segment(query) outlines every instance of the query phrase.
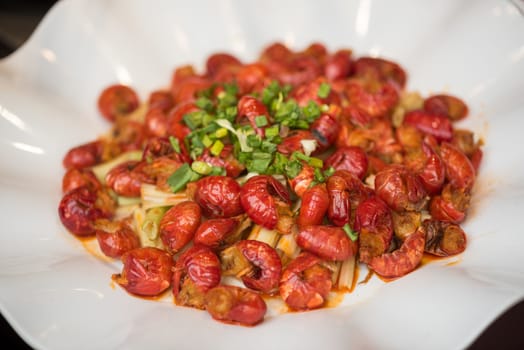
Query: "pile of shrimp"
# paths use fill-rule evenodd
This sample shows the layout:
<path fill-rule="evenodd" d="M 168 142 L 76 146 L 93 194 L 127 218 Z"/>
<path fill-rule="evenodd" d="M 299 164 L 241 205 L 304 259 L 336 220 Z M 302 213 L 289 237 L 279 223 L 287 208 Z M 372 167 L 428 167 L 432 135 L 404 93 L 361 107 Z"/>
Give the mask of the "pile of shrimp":
<path fill-rule="evenodd" d="M 68 231 L 78 237 L 95 237 L 103 254 L 122 262 L 122 271 L 111 278 L 131 295 L 151 297 L 172 291 L 175 304 L 205 310 L 218 321 L 251 326 L 262 322 L 268 309 L 263 296 L 280 296 L 289 309 L 299 311 L 323 308 L 331 290 L 351 289 L 353 268 L 363 263 L 376 274 L 389 280 L 403 276 L 418 268 L 425 253 L 444 258 L 464 252 L 468 240 L 460 224 L 465 220 L 482 155 L 481 143 L 471 131 L 455 128 L 454 123 L 468 116 L 468 107 L 460 98 L 443 93 L 425 97 L 405 90 L 407 74 L 399 64 L 382 58 L 357 57 L 347 48 L 330 53 L 323 44 L 315 43 L 301 51 L 294 51 L 279 42 L 267 46 L 255 62 L 245 63 L 227 52 L 210 55 L 201 74 L 191 65 L 176 68 L 169 87 L 152 92 L 144 103 L 130 86 L 112 85 L 102 91 L 97 102 L 101 114 L 111 125 L 111 130 L 97 139 L 70 149 L 64 157 L 63 197 L 58 208 L 60 220 Z M 270 170 L 260 173 L 248 172 L 234 128 L 249 129 L 258 140 L 276 144 L 272 157 L 299 164 L 295 172 Z M 216 108 L 226 97 L 231 98 L 232 131 L 210 123 L 221 148 L 217 151 L 208 143 L 195 151 L 195 127 L 188 124 L 186 116 Z M 275 104 L 290 101 L 299 109 L 314 107 L 319 111 L 314 120 L 293 128 L 275 116 Z M 186 174 L 199 176 L 189 178 L 174 192 L 169 180 L 184 166 L 191 168 Z M 270 103 L 263 99 L 269 86 L 278 87 L 279 94 Z M 269 140 L 269 128 L 276 125 L 278 134 Z M 227 276 L 239 281 L 235 284 L 225 283 Z M 305 140 L 314 142 L 309 149 Z"/>

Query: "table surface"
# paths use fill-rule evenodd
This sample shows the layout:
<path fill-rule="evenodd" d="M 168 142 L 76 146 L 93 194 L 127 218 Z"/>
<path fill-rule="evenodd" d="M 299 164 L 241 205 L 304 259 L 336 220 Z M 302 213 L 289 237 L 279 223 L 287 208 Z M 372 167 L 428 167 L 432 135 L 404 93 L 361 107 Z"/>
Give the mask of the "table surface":
<path fill-rule="evenodd" d="M 5 57 L 21 45 L 30 35 L 43 16 L 54 3 L 54 0 L 27 0 L 22 2 L 18 1 L 0 0 L 0 58 Z M 489 349 L 524 349 L 524 301 L 514 306 L 494 321 L 475 341 L 468 349 L 470 350 Z M 31 349 L 16 333 L 4 318 L 0 316 L 0 331 L 3 343 L 11 344 L 11 349 Z"/>

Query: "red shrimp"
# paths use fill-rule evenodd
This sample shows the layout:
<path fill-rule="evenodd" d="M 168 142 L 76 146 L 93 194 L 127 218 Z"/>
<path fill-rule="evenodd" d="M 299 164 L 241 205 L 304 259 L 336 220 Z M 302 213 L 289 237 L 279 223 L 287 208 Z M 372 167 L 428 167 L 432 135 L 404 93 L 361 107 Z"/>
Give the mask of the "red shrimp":
<path fill-rule="evenodd" d="M 123 268 L 121 273 L 112 275 L 112 279 L 128 292 L 136 295 L 149 297 L 158 295 L 169 288 L 172 280 L 172 270 L 174 265 L 172 257 L 166 252 L 160 249 L 151 247 L 144 247 L 131 250 L 122 255 Z"/>
<path fill-rule="evenodd" d="M 80 145 L 73 148 L 69 150 L 66 154 L 63 159 L 63 164 L 64 168 L 68 169 L 73 168 L 80 168 L 80 169 L 96 165 L 102 161 L 102 157 L 104 149 L 104 144 L 102 140 L 95 141 Z"/>
<path fill-rule="evenodd" d="M 317 142 L 317 147 L 314 153 L 316 154 L 321 153 L 328 149 L 336 140 L 339 129 L 339 124 L 336 118 L 329 114 L 325 113 L 317 118 L 311 125 L 310 130 L 313 136 Z"/>
<path fill-rule="evenodd" d="M 321 260 L 316 256 L 307 252 L 301 252 L 295 259 L 291 261 L 283 271 L 279 286 L 280 295 L 287 305 L 294 310 L 307 310 L 322 307 L 325 303 L 332 286 L 331 271 L 327 268 L 321 265 Z"/>
<path fill-rule="evenodd" d="M 328 58 L 324 67 L 324 74 L 329 81 L 332 81 L 345 78 L 351 73 L 352 65 L 351 59 L 352 51 L 350 50 L 339 50 L 329 57 Z"/>
<path fill-rule="evenodd" d="M 107 220 L 98 220 L 96 224 L 96 228 L 95 232 L 98 243 L 101 250 L 106 256 L 114 258 L 120 258 L 125 253 L 133 249 L 140 247 L 140 241 L 138 236 L 136 233 L 126 222 L 122 221 L 111 222 Z"/>
<path fill-rule="evenodd" d="M 216 250 L 224 247 L 228 242 L 231 237 L 235 235 L 239 222 L 238 218 L 219 218 L 217 219 L 210 219 L 203 222 L 198 228 L 195 233 L 194 239 L 194 243 L 204 245 Z"/>
<path fill-rule="evenodd" d="M 306 130 L 292 130 L 282 141 L 277 147 L 277 151 L 287 156 L 291 155 L 295 151 L 299 152 L 304 153 L 303 145 L 302 145 L 301 141 L 306 140 L 315 140 L 314 135 L 310 131 Z"/>
<path fill-rule="evenodd" d="M 436 114 L 445 115 L 452 121 L 457 121 L 465 118 L 468 114 L 468 108 L 466 104 L 460 99 L 454 96 L 444 94 L 440 94 L 431 96 L 424 101 L 424 110 L 431 113 Z"/>
<path fill-rule="evenodd" d="M 258 136 L 264 137 L 265 133 L 265 128 L 269 127 L 271 118 L 268 111 L 266 107 L 262 102 L 251 96 L 245 95 L 238 101 L 237 107 L 238 111 L 236 122 L 241 124 L 243 118 L 247 118 L 251 126 L 255 131 Z M 262 126 L 257 126 L 256 118 L 262 116 L 266 116 L 266 125 Z"/>
<path fill-rule="evenodd" d="M 135 91 L 128 86 L 116 84 L 117 85 L 112 85 L 103 90 L 99 96 L 98 101 L 98 108 L 103 117 L 109 121 L 114 122 L 117 116 L 127 115 L 139 107 L 139 99 Z"/>
<path fill-rule="evenodd" d="M 170 252 L 176 253 L 189 243 L 192 239 L 201 221 L 201 209 L 197 203 L 190 201 L 184 201 L 170 208 L 163 216 L 159 224 L 159 234 L 163 243 Z"/>
<path fill-rule="evenodd" d="M 157 108 L 164 112 L 168 112 L 174 105 L 174 101 L 170 92 L 166 90 L 157 90 L 152 92 L 149 96 L 148 101 L 148 108 L 150 109 Z"/>
<path fill-rule="evenodd" d="M 232 217 L 243 213 L 243 210 L 240 199 L 241 195 L 241 188 L 237 181 L 230 177 L 224 176 L 207 176 L 197 181 L 197 188 L 194 197 L 194 199 L 200 206 L 204 215 L 211 218 L 217 218 Z"/>
<path fill-rule="evenodd" d="M 359 260 L 365 263 L 369 263 L 372 258 L 384 254 L 388 249 L 391 243 L 393 236 L 393 225 L 392 216 L 389 208 L 382 200 L 377 197 L 372 197 L 363 201 L 356 209 L 355 218 L 354 229 L 359 232 Z"/>
<path fill-rule="evenodd" d="M 142 166 L 135 168 L 133 171 L 139 173 L 146 177 L 142 182 L 151 183 L 155 183 L 158 188 L 165 190 L 169 190 L 170 188 L 167 182 L 169 178 L 183 163 L 184 157 L 178 154 L 172 158 L 168 156 L 163 156 L 156 158 L 149 162 L 142 161 Z"/>
<path fill-rule="evenodd" d="M 322 68 L 320 64 L 315 58 L 308 56 L 294 56 L 286 65 L 284 69 L 275 74 L 278 80 L 285 84 L 289 84 L 296 87 L 301 87 L 312 81 L 320 75 L 322 71 Z M 298 104 L 302 106 L 300 102 Z"/>
<path fill-rule="evenodd" d="M 405 114 L 403 121 L 404 124 L 412 126 L 424 133 L 433 136 L 439 141 L 447 141 L 451 140 L 453 133 L 453 128 L 449 119 L 444 115 L 428 113 L 428 112 L 421 110 L 414 110 L 416 111 L 411 111 Z"/>
<path fill-rule="evenodd" d="M 148 136 L 164 137 L 167 136 L 168 130 L 168 119 L 166 113 L 159 107 L 153 107 L 148 110 L 145 116 L 144 125 L 145 131 Z"/>
<path fill-rule="evenodd" d="M 209 56 L 206 62 L 206 75 L 210 77 L 215 77 L 224 67 L 233 66 L 241 66 L 242 64 L 238 59 L 230 54 L 226 53 L 216 53 Z"/>
<path fill-rule="evenodd" d="M 182 253 L 175 263 L 172 282 L 174 296 L 176 304 L 201 309 L 205 309 L 205 295 L 209 289 L 213 288 L 219 285 L 221 277 L 220 262 L 218 258 L 210 248 L 199 245 L 195 245 Z"/>
<path fill-rule="evenodd" d="M 397 90 L 392 84 L 388 83 L 381 84 L 380 87 L 374 87 L 371 89 L 363 84 L 358 82 L 353 82 L 349 84 L 347 93 L 350 101 L 360 110 L 372 117 L 378 117 L 383 116 L 395 106 L 399 98 Z"/>
<path fill-rule="evenodd" d="M 273 229 L 277 227 L 280 220 L 284 219 L 281 214 L 280 207 L 289 208 L 290 202 L 289 194 L 283 185 L 271 176 L 265 175 L 257 175 L 249 179 L 242 187 L 240 197 L 240 202 L 244 210 L 253 222 L 269 229 Z"/>
<path fill-rule="evenodd" d="M 327 190 L 329 197 L 328 217 L 333 224 L 341 227 L 350 222 L 351 210 L 349 194 L 346 190 L 346 181 L 342 177 L 335 175 L 332 176 L 327 179 Z"/>
<path fill-rule="evenodd" d="M 108 186 L 119 195 L 130 197 L 140 197 L 141 184 L 151 182 L 140 170 L 146 163 L 139 161 L 126 161 L 112 168 L 106 175 L 105 179 Z"/>
<path fill-rule="evenodd" d="M 225 145 L 221 153 L 217 156 L 213 156 L 210 152 L 209 148 L 205 148 L 203 152 L 197 159 L 205 162 L 213 166 L 224 168 L 226 171 L 226 175 L 230 177 L 236 178 L 245 170 L 245 166 L 237 160 L 234 156 L 234 149 L 233 145 Z"/>
<path fill-rule="evenodd" d="M 426 193 L 418 177 L 417 177 L 405 167 L 400 165 L 391 165 L 376 174 L 375 181 L 375 191 L 378 196 L 387 203 L 389 207 L 396 211 L 411 210 L 419 210 L 426 204 Z"/>
<path fill-rule="evenodd" d="M 275 42 L 267 47 L 263 50 L 260 56 L 259 61 L 266 62 L 270 61 L 283 62 L 287 61 L 292 57 L 293 53 L 288 47 L 283 44 L 279 42 Z"/>
<path fill-rule="evenodd" d="M 400 248 L 390 253 L 386 253 L 376 257 L 372 258 L 368 266 L 378 274 L 387 278 L 398 278 L 416 269 L 422 260 L 425 244 L 425 232 L 420 227 L 416 232 L 408 236 L 402 244 Z"/>
<path fill-rule="evenodd" d="M 329 195 L 325 184 L 317 184 L 304 192 L 302 196 L 302 201 L 298 217 L 297 216 L 296 223 L 301 227 L 312 225 L 318 225 L 322 224 L 324 217 L 328 210 L 329 206 Z"/>
<path fill-rule="evenodd" d="M 142 160 L 149 162 L 153 161 L 154 159 L 166 156 L 174 160 L 182 163 L 190 161 L 189 157 L 181 153 L 177 153 L 170 142 L 169 138 L 165 137 L 153 137 L 148 140 L 143 152 Z"/>
<path fill-rule="evenodd" d="M 304 193 L 311 185 L 314 180 L 315 176 L 314 168 L 302 162 L 302 168 L 298 175 L 292 178 L 288 178 L 289 185 L 298 197 L 302 197 Z"/>
<path fill-rule="evenodd" d="M 327 105 L 333 104 L 340 105 L 340 98 L 338 93 L 332 89 L 330 89 L 328 94 L 324 97 L 319 96 L 319 90 L 322 84 L 327 84 L 327 81 L 323 78 L 318 78 L 306 84 L 298 84 L 295 89 L 291 91 L 290 97 L 294 98 L 297 102 L 300 107 L 305 107 L 312 101 L 320 105 L 326 104 Z M 311 74 L 315 70 L 320 69 L 317 65 L 317 63 L 313 63 L 311 67 L 312 71 L 305 74 Z"/>
<path fill-rule="evenodd" d="M 211 289 L 206 293 L 205 300 L 206 309 L 212 317 L 216 320 L 227 323 L 249 326 L 253 326 L 263 321 L 265 315 L 267 311 L 267 307 L 261 296 L 257 293 L 244 288 L 226 285 L 221 285 Z"/>
<path fill-rule="evenodd" d="M 332 261 L 343 261 L 356 254 L 358 250 L 358 246 L 357 243 L 351 240 L 342 228 L 338 227 L 321 225 L 315 225 L 313 226 L 307 226 L 300 229 L 296 238 L 297 245 L 301 247 L 301 248 L 314 254 L 325 260 Z"/>
<path fill-rule="evenodd" d="M 455 255 L 461 253 L 466 249 L 467 239 L 465 234 L 461 227 L 455 224 L 442 222 L 435 220 L 424 220 L 423 225 L 426 232 L 426 236 L 425 251 L 433 255 L 445 257 Z"/>
<path fill-rule="evenodd" d="M 116 203 L 106 190 L 94 190 L 87 186 L 81 186 L 66 193 L 61 200 L 59 204 L 58 211 L 61 222 L 70 232 L 77 236 L 88 236 L 95 233 L 95 221 L 99 219 L 112 219 L 116 208 Z"/>
<path fill-rule="evenodd" d="M 379 58 L 367 57 L 361 57 L 354 62 L 355 76 L 366 79 L 373 80 L 378 80 L 384 82 L 394 83 L 400 89 L 404 88 L 407 80 L 407 74 L 401 66 L 394 62 Z"/>
<path fill-rule="evenodd" d="M 84 168 L 85 169 L 70 168 L 64 175 L 62 181 L 62 192 L 66 193 L 70 191 L 79 187 L 86 186 L 92 190 L 96 190 L 101 189 L 102 185 L 98 180 L 92 170 Z"/>
<path fill-rule="evenodd" d="M 336 170 L 346 170 L 353 174 L 362 180 L 365 176 L 368 170 L 368 158 L 366 154 L 360 147 L 354 146 L 345 147 L 337 148 L 334 153 L 329 156 L 324 163 L 324 170 L 332 167 Z"/>
<path fill-rule="evenodd" d="M 438 193 L 441 189 L 445 181 L 446 168 L 440 156 L 428 145 L 424 142 L 422 145 L 422 149 L 426 157 L 426 161 L 422 170 L 417 173 L 426 191 L 431 195 Z"/>
<path fill-rule="evenodd" d="M 471 197 L 468 190 L 462 189 L 457 189 L 450 184 L 446 184 L 443 189 L 440 196 L 434 196 L 431 200 L 429 208 L 430 213 L 433 218 L 440 221 L 449 222 L 457 224 L 461 222 L 465 219 L 467 209 L 468 209 Z"/>
<path fill-rule="evenodd" d="M 227 249 L 227 254 L 222 256 L 228 256 L 241 254 L 247 261 L 247 265 L 239 275 L 246 287 L 266 293 L 271 293 L 277 288 L 281 276 L 282 264 L 279 256 L 274 248 L 264 242 L 253 240 L 240 240 L 232 247 Z"/>
<path fill-rule="evenodd" d="M 443 142 L 440 148 L 440 154 L 444 163 L 446 166 L 446 176 L 448 180 L 453 187 L 467 191 L 471 190 L 475 182 L 476 172 L 471 162 L 465 154 L 456 147 L 449 143 Z"/>
<path fill-rule="evenodd" d="M 261 91 L 263 87 L 268 81 L 268 75 L 267 68 L 263 64 L 259 63 L 254 63 L 243 66 L 239 68 L 236 74 L 236 81 L 239 88 L 240 94 L 245 94 L 249 93 L 253 91 Z"/>
<path fill-rule="evenodd" d="M 196 77 L 197 75 L 193 66 L 191 65 L 185 65 L 176 68 L 173 74 L 171 82 L 171 92 L 173 95 L 173 91 L 185 80 L 189 78 Z"/>
<path fill-rule="evenodd" d="M 113 142 L 122 152 L 134 150 L 141 150 L 146 139 L 146 130 L 143 123 L 138 122 L 131 120 L 118 120 L 113 124 L 112 134 Z"/>
<path fill-rule="evenodd" d="M 198 92 L 208 89 L 211 85 L 211 82 L 207 79 L 203 77 L 195 76 L 190 76 L 185 78 L 177 84 L 172 86 L 171 92 L 176 105 L 185 101 L 194 101 Z"/>

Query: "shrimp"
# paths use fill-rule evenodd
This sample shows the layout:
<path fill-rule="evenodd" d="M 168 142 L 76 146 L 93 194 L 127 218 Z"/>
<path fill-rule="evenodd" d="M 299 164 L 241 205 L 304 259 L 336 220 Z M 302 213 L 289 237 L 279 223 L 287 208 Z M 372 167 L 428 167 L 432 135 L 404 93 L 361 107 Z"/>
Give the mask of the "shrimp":
<path fill-rule="evenodd" d="M 226 285 L 220 285 L 211 289 L 206 293 L 205 300 L 205 307 L 209 314 L 216 320 L 227 323 L 244 325 L 249 326 L 253 326 L 263 321 L 265 315 L 267 311 L 267 307 L 261 296 L 257 293 L 244 288 Z"/>
<path fill-rule="evenodd" d="M 358 245 L 348 237 L 342 228 L 338 227 L 322 225 L 315 225 L 302 228 L 298 233 L 296 240 L 297 243 L 301 248 L 314 254 L 325 260 L 334 261 L 343 261 L 356 254 L 358 250 Z"/>
<path fill-rule="evenodd" d="M 241 240 L 231 247 L 224 250 L 221 254 L 222 263 L 224 268 L 224 273 L 228 274 L 232 273 L 241 278 L 246 287 L 267 293 L 271 293 L 277 288 L 281 274 L 282 266 L 280 258 L 276 250 L 266 243 L 254 240 Z"/>
<path fill-rule="evenodd" d="M 330 291 L 332 286 L 331 271 L 327 268 L 321 265 L 321 259 L 307 252 L 303 252 L 289 263 L 283 272 L 280 280 L 279 289 L 280 295 L 287 305 L 294 310 L 306 310 L 318 308 L 323 306 Z"/>
<path fill-rule="evenodd" d="M 253 222 L 269 229 L 279 228 L 286 233 L 292 228 L 288 224 L 293 222 L 289 208 L 290 202 L 289 194 L 283 185 L 271 176 L 265 175 L 258 175 L 249 179 L 243 186 L 241 190 L 240 201 L 243 209 Z"/>
<path fill-rule="evenodd" d="M 390 253 L 386 253 L 376 257 L 372 258 L 368 266 L 378 274 L 387 278 L 395 278 L 400 277 L 414 270 L 420 264 L 424 252 L 425 242 L 425 231 L 420 227 L 416 232 L 408 236 L 402 244 L 400 248 Z"/>
<path fill-rule="evenodd" d="M 217 286 L 220 282 L 221 275 L 220 262 L 218 258 L 210 248 L 200 245 L 195 245 L 182 253 L 175 263 L 173 277 L 173 294 L 177 304 L 201 309 L 205 309 L 205 295 L 208 290 Z"/>

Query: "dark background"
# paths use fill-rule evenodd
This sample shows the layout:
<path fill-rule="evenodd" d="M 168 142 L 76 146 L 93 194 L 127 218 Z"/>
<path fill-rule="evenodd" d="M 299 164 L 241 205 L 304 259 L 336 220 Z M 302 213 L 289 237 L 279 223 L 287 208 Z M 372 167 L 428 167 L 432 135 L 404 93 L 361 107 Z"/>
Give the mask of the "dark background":
<path fill-rule="evenodd" d="M 42 0 L 10 1 L 0 0 L 0 59 L 8 55 L 20 46 L 31 34 L 43 16 L 56 1 Z M 501 349 L 524 349 L 524 302 L 520 302 L 493 322 L 476 340 L 468 350 Z M 9 349 L 31 349 L 13 330 L 3 317 L 0 317 L 0 327 L 2 344 L 12 344 Z"/>

